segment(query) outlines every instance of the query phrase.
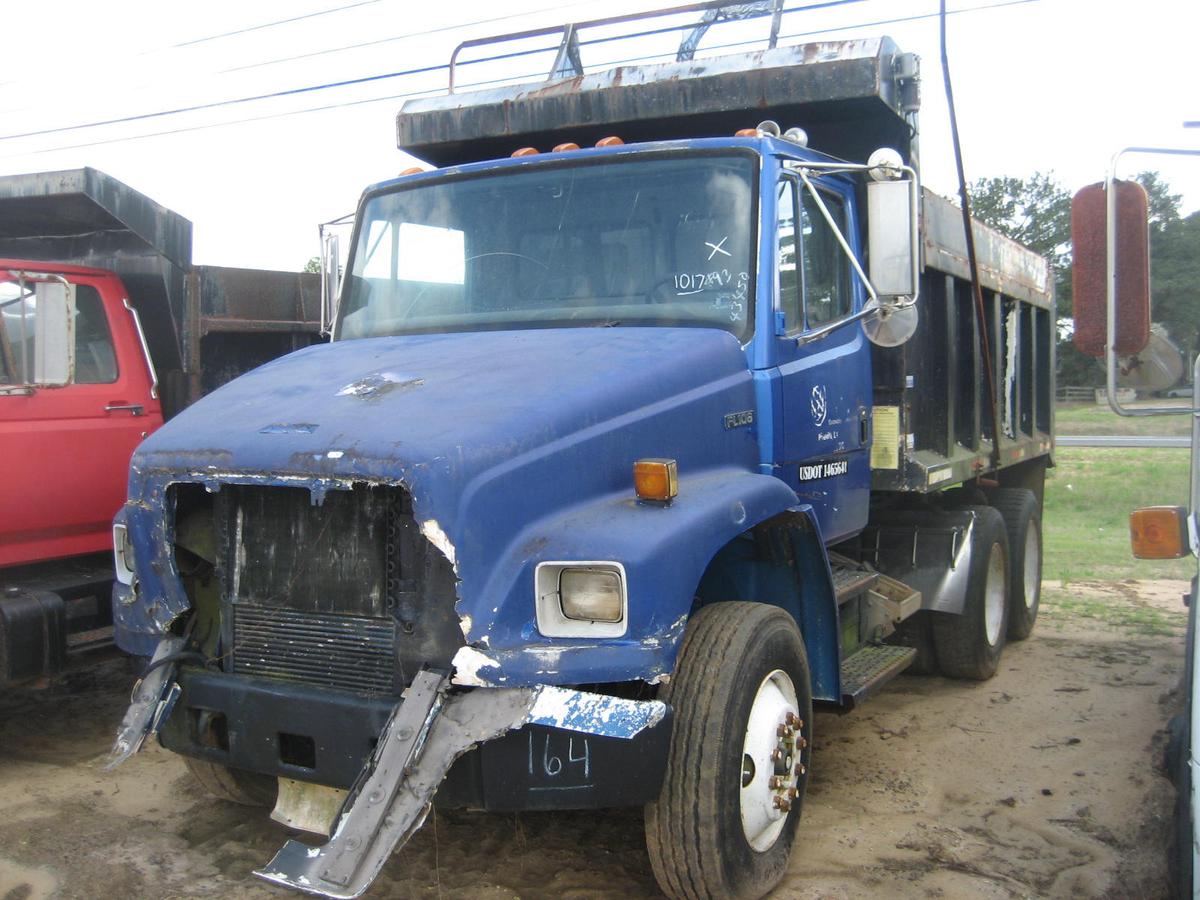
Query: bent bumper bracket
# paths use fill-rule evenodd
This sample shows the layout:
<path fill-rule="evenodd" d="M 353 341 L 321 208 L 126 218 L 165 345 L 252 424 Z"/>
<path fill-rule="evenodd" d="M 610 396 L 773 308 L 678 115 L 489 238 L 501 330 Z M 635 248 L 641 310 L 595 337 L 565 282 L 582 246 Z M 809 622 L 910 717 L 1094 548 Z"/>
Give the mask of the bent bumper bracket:
<path fill-rule="evenodd" d="M 530 723 L 628 739 L 663 719 L 667 707 L 659 701 L 634 701 L 554 687 L 481 689 L 450 695 L 447 675 L 424 670 L 416 677 L 384 727 L 377 748 L 348 796 L 328 843 L 317 848 L 289 839 L 268 865 L 254 874 L 274 883 L 330 898 L 357 898 L 369 888 L 388 857 L 421 826 L 431 806 L 433 796 L 454 761 L 473 746 Z"/>

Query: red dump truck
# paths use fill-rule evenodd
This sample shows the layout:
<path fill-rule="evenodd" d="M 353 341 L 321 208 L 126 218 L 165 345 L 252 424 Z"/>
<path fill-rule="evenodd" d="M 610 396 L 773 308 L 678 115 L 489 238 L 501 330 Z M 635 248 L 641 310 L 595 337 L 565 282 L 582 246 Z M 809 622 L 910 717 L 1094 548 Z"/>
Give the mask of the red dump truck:
<path fill-rule="evenodd" d="M 0 688 L 57 674 L 82 652 L 111 645 L 112 519 L 125 497 L 130 457 L 137 444 L 179 409 L 242 372 L 319 339 L 319 275 L 191 265 L 192 222 L 101 172 L 88 168 L 0 178 L 0 445 L 6 470 L 0 495 Z"/>

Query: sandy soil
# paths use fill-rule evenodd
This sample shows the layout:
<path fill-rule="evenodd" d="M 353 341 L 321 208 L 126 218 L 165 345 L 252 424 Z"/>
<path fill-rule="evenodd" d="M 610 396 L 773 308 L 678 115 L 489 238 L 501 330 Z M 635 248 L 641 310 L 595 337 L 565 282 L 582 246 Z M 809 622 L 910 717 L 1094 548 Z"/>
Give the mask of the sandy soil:
<path fill-rule="evenodd" d="M 1008 648 L 998 677 L 981 685 L 905 676 L 854 714 L 818 714 L 812 780 L 789 876 L 775 898 L 949 897 L 1164 897 L 1165 851 L 1173 791 L 1161 772 L 1164 724 L 1175 704 L 1182 661 L 1182 582 L 1071 585 L 1067 592 L 1079 603 L 1048 606 L 1032 639 Z M 179 760 L 154 745 L 112 774 L 101 768 L 130 683 L 123 665 L 117 662 L 46 691 L 0 695 L 0 899 L 116 897 L 289 897 L 249 875 L 280 846 L 286 834 L 263 813 L 211 800 L 192 784 Z M 472 813 L 439 814 L 387 865 L 371 897 L 633 897 L 658 895 L 642 843 L 640 810 L 599 813 L 492 815 Z"/>

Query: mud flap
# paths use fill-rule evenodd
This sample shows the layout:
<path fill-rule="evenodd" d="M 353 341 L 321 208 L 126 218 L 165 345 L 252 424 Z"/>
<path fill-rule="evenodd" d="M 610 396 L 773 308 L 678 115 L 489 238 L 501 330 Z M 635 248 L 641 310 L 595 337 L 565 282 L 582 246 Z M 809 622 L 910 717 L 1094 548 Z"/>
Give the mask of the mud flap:
<path fill-rule="evenodd" d="M 169 714 L 180 693 L 180 688 L 174 677 L 176 666 L 175 659 L 185 645 L 185 638 L 170 636 L 161 640 L 156 648 L 146 673 L 134 686 L 130 706 L 122 719 L 106 770 L 112 770 L 138 751 L 147 737 L 155 733 Z"/>
<path fill-rule="evenodd" d="M 667 708 L 661 702 L 628 700 L 548 686 L 525 688 L 484 688 L 447 696 L 448 676 L 426 671 L 419 673 L 386 723 L 375 751 L 346 800 L 329 842 L 317 848 L 290 839 L 257 876 L 274 883 L 330 898 L 355 898 L 366 892 L 393 851 L 407 841 L 423 823 L 435 793 L 454 761 L 471 747 L 529 723 L 543 724 L 575 731 L 630 738 L 661 720 Z"/>

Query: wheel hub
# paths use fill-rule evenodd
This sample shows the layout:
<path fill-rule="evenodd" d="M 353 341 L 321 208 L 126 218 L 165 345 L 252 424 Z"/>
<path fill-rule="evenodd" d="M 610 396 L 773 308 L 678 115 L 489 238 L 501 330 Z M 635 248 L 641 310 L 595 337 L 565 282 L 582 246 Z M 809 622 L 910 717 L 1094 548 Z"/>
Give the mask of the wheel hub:
<path fill-rule="evenodd" d="M 761 852 L 770 848 L 778 838 L 793 803 L 799 798 L 801 780 L 806 772 L 807 724 L 799 715 L 795 688 L 789 676 L 781 670 L 775 670 L 766 676 L 759 688 L 752 705 L 744 739 L 741 766 L 740 812 L 744 834 L 751 847 Z"/>

